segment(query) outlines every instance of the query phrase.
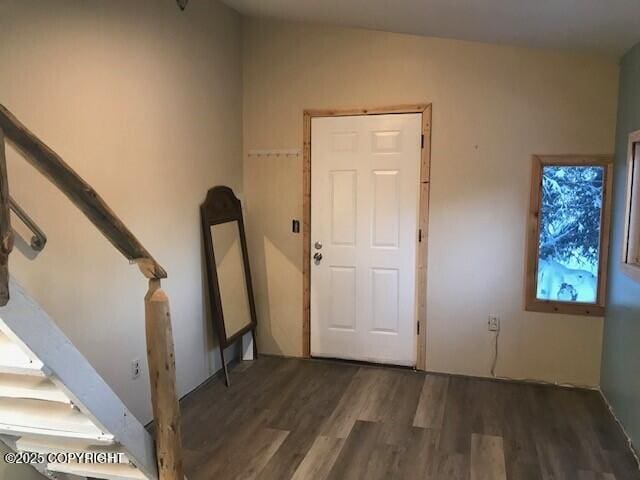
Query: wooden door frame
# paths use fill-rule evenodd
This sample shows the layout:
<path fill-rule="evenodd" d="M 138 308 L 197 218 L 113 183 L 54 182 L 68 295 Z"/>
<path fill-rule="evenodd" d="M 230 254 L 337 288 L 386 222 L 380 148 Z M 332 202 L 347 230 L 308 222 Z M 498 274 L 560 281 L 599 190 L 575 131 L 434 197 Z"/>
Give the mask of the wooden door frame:
<path fill-rule="evenodd" d="M 305 358 L 310 358 L 310 289 L 311 277 L 310 273 L 311 237 L 311 119 L 317 117 L 329 117 L 348 116 L 422 113 L 422 127 L 423 143 L 421 151 L 419 217 L 418 225 L 419 237 L 416 241 L 416 296 L 415 301 L 416 309 L 416 339 L 417 345 L 416 366 L 417 370 L 426 370 L 426 335 L 427 255 L 428 221 L 431 146 L 431 132 L 432 110 L 431 104 L 415 104 L 372 108 L 334 109 L 304 109 L 303 114 L 303 215 L 302 219 L 303 263 L 303 304 L 302 353 Z"/>

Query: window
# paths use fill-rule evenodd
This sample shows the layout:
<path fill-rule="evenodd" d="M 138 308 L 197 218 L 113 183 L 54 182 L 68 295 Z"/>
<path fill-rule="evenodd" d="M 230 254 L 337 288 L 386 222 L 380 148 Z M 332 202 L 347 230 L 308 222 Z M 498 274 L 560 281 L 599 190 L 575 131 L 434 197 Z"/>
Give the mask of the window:
<path fill-rule="evenodd" d="M 623 271 L 627 274 L 639 281 L 640 281 L 640 130 L 629 134 L 629 140 L 627 170 L 627 181 L 626 204 L 625 227 L 623 249 Z"/>
<path fill-rule="evenodd" d="M 529 233 L 527 243 L 526 310 L 602 316 L 604 311 L 606 272 L 609 232 L 610 194 L 612 179 L 612 156 L 533 156 L 533 162 Z"/>

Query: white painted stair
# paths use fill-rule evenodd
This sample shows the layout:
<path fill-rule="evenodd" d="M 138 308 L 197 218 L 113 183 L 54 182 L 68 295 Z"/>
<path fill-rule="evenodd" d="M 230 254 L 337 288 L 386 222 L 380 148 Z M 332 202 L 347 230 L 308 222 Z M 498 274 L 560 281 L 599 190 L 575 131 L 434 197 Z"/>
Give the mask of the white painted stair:
<path fill-rule="evenodd" d="M 48 478 L 60 480 L 90 478 L 112 480 L 158 480 L 153 439 L 112 390 L 45 312 L 29 297 L 21 286 L 11 279 L 10 284 L 11 299 L 5 307 L 0 307 L 0 439 L 16 452 L 29 452 L 46 456 L 50 454 L 73 454 L 71 462 L 61 456 L 33 466 Z M 88 463 L 88 460 L 108 456 L 113 463 Z"/>

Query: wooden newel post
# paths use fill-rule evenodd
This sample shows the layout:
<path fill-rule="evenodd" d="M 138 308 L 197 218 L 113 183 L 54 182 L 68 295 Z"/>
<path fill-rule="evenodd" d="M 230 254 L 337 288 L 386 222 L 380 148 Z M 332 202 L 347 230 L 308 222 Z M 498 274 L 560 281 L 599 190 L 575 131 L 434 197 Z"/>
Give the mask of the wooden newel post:
<path fill-rule="evenodd" d="M 180 412 L 176 387 L 175 360 L 169 304 L 168 297 L 161 288 L 160 280 L 151 278 L 149 282 L 149 290 L 145 298 L 145 316 L 147 347 L 151 393 L 153 408 L 158 472 L 160 480 L 184 480 L 181 441 Z"/>
<path fill-rule="evenodd" d="M 9 276 L 8 263 L 9 255 L 13 248 L 13 233 L 10 222 L 10 204 L 5 149 L 5 138 L 4 131 L 0 127 L 0 306 L 6 305 L 9 300 Z"/>

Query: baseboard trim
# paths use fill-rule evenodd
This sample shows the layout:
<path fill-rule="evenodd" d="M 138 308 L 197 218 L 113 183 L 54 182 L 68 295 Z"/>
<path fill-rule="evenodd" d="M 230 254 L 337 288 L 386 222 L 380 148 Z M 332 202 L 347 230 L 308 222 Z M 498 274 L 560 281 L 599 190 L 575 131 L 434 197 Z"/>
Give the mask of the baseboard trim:
<path fill-rule="evenodd" d="M 612 406 L 604 392 L 603 392 L 601 388 L 598 390 L 605 404 L 609 410 L 612 416 L 616 422 L 626 438 L 629 447 L 636 461 L 639 471 L 640 469 L 640 457 L 639 452 L 636 448 L 630 436 L 624 426 L 620 420 L 617 416 Z"/>
<path fill-rule="evenodd" d="M 179 403 L 182 408 L 182 403 L 188 402 L 190 398 L 198 392 L 203 389 L 216 380 L 224 375 L 224 371 L 222 367 L 219 369 L 206 379 L 200 384 L 179 398 Z M 235 357 L 227 362 L 227 368 L 233 368 L 234 366 L 242 361 L 241 358 Z M 149 433 L 153 433 L 153 427 L 154 419 L 147 423 L 144 427 Z"/>
<path fill-rule="evenodd" d="M 412 370 L 417 373 L 421 373 L 435 375 L 449 376 L 489 381 L 503 382 L 534 385 L 559 388 L 595 391 L 600 392 L 599 387 L 569 383 L 551 382 L 542 380 L 523 378 L 516 378 L 501 376 L 488 376 L 465 374 L 441 371 L 421 370 L 415 368 L 395 365 L 373 363 L 369 362 L 345 359 L 322 357 L 301 357 L 278 354 L 268 354 L 262 353 L 260 356 L 287 359 L 294 359 L 302 361 L 323 362 L 346 364 L 368 368 L 388 368 L 404 370 Z"/>
<path fill-rule="evenodd" d="M 224 371 L 222 367 L 219 369 L 206 379 L 200 384 L 185 394 L 179 399 L 179 403 L 181 404 L 188 401 L 192 396 L 212 383 L 219 378 L 224 376 Z M 226 362 L 227 368 L 231 370 L 231 369 L 242 361 L 242 359 L 236 357 Z"/>
<path fill-rule="evenodd" d="M 428 371 L 424 371 L 424 373 L 439 375 L 444 375 L 481 380 L 520 384 L 533 385 L 554 388 L 580 390 L 599 391 L 599 388 L 592 386 L 568 383 L 552 382 L 543 380 L 524 378 L 517 378 L 501 376 L 487 376 L 477 375 L 461 374 L 446 372 Z"/>

